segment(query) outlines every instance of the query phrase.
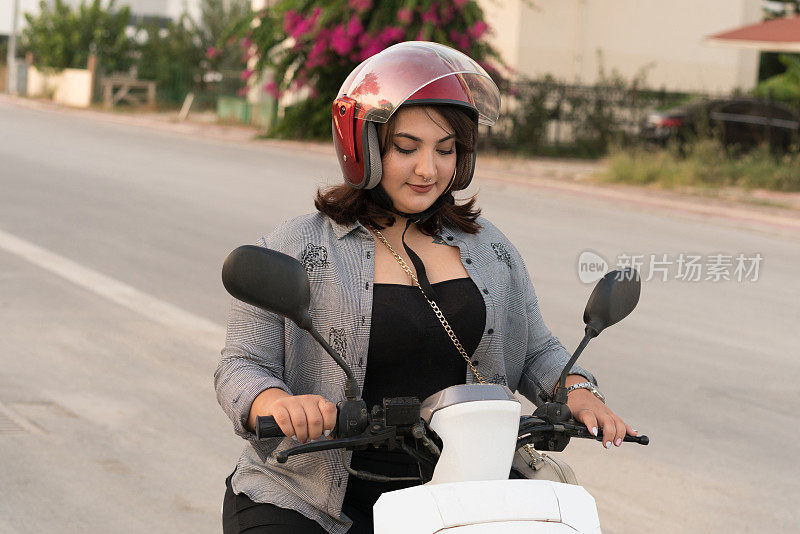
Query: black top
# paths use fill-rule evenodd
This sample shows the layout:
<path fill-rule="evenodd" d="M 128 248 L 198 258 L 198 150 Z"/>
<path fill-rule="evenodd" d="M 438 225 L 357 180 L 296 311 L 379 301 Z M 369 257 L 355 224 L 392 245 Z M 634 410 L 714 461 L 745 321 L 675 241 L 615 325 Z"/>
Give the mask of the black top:
<path fill-rule="evenodd" d="M 422 400 L 446 387 L 465 383 L 467 365 L 417 286 L 390 284 L 374 284 L 372 320 L 370 333 L 367 370 L 362 395 L 370 411 L 374 405 L 380 405 L 384 397 L 415 396 Z M 437 304 L 467 353 L 471 356 L 481 340 L 486 318 L 485 304 L 479 290 L 469 277 L 444 281 L 434 284 L 438 297 Z M 382 450 L 369 449 L 354 452 L 351 465 L 354 469 L 393 476 L 419 476 L 417 465 L 407 454 Z M 371 510 L 381 493 L 415 485 L 415 483 L 382 483 L 370 482 L 350 476 L 345 500 L 350 504 L 358 507 L 371 518 Z"/>

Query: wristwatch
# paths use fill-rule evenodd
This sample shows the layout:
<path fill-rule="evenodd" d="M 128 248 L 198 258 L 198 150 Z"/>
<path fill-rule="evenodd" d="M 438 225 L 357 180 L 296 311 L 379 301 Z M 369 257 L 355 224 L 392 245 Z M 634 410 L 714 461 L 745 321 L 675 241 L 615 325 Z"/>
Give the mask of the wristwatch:
<path fill-rule="evenodd" d="M 594 395 L 602 402 L 605 403 L 605 399 L 603 395 L 599 391 L 593 383 L 587 381 L 578 383 L 568 386 L 567 390 L 567 394 L 577 389 L 586 389 L 590 391 Z"/>

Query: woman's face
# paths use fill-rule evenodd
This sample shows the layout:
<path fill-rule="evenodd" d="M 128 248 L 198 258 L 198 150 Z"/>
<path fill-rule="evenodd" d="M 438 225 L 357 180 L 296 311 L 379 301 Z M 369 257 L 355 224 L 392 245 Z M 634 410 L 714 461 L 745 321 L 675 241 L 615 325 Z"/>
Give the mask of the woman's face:
<path fill-rule="evenodd" d="M 453 177 L 456 166 L 456 140 L 454 130 L 435 109 L 423 107 L 408 107 L 397 110 L 395 132 L 391 138 L 386 140 L 388 147 L 382 159 L 382 185 L 393 202 L 395 210 L 408 213 L 419 213 L 430 207 L 433 203 L 445 190 Z"/>

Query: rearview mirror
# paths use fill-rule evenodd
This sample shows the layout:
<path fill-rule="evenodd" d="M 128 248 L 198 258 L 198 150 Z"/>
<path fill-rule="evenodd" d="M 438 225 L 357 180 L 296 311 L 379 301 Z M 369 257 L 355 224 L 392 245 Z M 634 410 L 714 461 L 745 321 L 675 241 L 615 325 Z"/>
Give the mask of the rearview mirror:
<path fill-rule="evenodd" d="M 638 271 L 632 268 L 626 268 L 609 272 L 598 282 L 589 298 L 584 312 L 583 319 L 587 326 L 587 333 L 593 332 L 592 337 L 596 336 L 606 328 L 620 321 L 632 312 L 639 300 L 641 285 Z"/>
<path fill-rule="evenodd" d="M 308 330 L 311 326 L 311 320 L 308 312 L 310 304 L 310 287 L 306 271 L 297 260 L 285 254 L 256 245 L 243 245 L 230 252 L 223 265 L 222 274 L 223 285 L 232 296 L 244 302 L 289 318 L 301 328 Z"/>

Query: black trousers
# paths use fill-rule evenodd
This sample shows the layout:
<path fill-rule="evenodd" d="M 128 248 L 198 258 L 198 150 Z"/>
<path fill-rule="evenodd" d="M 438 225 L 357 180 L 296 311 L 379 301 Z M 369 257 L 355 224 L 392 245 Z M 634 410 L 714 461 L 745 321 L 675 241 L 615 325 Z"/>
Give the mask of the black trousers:
<path fill-rule="evenodd" d="M 258 503 L 252 501 L 246 494 L 234 494 L 231 485 L 231 475 L 226 480 L 226 491 L 223 504 L 223 512 L 222 521 L 224 534 L 328 534 L 325 530 L 316 522 L 293 510 L 281 508 L 272 504 Z M 371 511 L 367 513 L 357 508 L 345 504 L 342 511 L 355 522 L 347 534 L 373 534 L 373 525 Z"/>

